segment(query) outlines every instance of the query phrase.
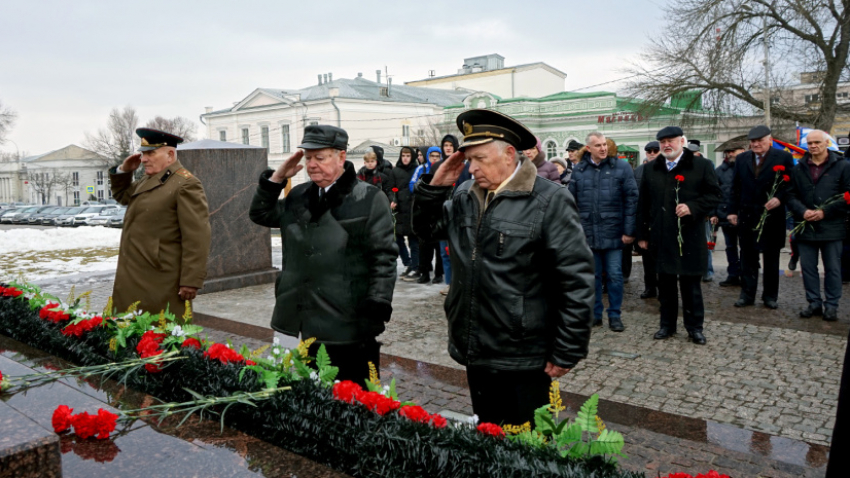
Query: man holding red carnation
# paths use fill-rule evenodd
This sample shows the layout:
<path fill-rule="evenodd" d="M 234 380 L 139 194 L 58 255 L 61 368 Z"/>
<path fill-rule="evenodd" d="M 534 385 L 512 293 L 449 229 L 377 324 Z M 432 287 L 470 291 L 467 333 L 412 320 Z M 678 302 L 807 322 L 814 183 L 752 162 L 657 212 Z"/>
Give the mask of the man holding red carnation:
<path fill-rule="evenodd" d="M 786 230 L 785 204 L 787 199 L 787 183 L 778 179 L 794 167 L 792 156 L 787 152 L 774 148 L 770 128 L 760 125 L 751 129 L 748 134 L 750 149 L 737 156 L 727 219 L 734 226 L 738 226 L 741 252 L 741 270 L 742 289 L 735 307 L 746 307 L 754 304 L 758 284 L 759 254 L 763 256 L 763 292 L 762 297 L 765 307 L 772 309 L 778 308 L 779 265 L 780 253 L 785 244 Z M 762 215 L 766 210 L 767 214 L 761 225 Z"/>
<path fill-rule="evenodd" d="M 638 208 L 637 233 L 640 248 L 651 251 L 650 257 L 655 257 L 660 301 L 660 328 L 653 338 L 665 339 L 676 333 L 678 312 L 678 291 L 682 293 L 683 319 L 690 340 L 699 345 L 707 344 L 703 333 L 704 307 L 701 289 L 701 280 L 707 269 L 706 217 L 715 209 L 721 198 L 721 192 L 712 163 L 707 159 L 695 156 L 692 151 L 684 148 L 686 141 L 682 128 L 668 125 L 656 134 L 662 154 L 645 169 L 640 187 Z"/>
<path fill-rule="evenodd" d="M 847 206 L 844 196 L 850 189 L 850 164 L 836 152 L 828 150 L 828 137 L 823 131 L 813 130 L 807 137 L 809 150 L 791 171 L 791 184 L 788 205 L 796 220 L 807 222 L 795 237 L 800 250 L 800 260 L 808 307 L 800 312 L 801 318 L 809 318 L 815 315 L 822 315 L 825 321 L 836 321 L 838 304 L 842 293 L 841 258 L 843 243 L 846 234 L 844 222 Z M 825 301 L 821 296 L 818 268 L 818 254 L 822 255 L 825 273 L 824 280 Z"/>

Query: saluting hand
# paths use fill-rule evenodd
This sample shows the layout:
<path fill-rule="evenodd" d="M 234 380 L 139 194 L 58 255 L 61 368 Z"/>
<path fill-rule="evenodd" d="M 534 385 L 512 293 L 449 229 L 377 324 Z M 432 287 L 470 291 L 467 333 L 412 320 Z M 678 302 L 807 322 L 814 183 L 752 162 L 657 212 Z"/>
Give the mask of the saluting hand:
<path fill-rule="evenodd" d="M 135 154 L 128 156 L 123 162 L 120 167 L 121 170 L 126 173 L 133 172 L 140 166 L 142 154 L 140 153 L 135 153 Z"/>
<path fill-rule="evenodd" d="M 298 164 L 302 158 L 304 154 L 303 150 L 299 150 L 284 161 L 270 177 L 270 181 L 278 183 L 281 183 L 285 180 L 291 178 L 303 169 L 303 165 Z"/>
<path fill-rule="evenodd" d="M 436 186 L 450 186 L 456 183 L 456 182 L 463 170 L 465 155 L 462 151 L 457 151 L 445 159 L 429 184 Z"/>

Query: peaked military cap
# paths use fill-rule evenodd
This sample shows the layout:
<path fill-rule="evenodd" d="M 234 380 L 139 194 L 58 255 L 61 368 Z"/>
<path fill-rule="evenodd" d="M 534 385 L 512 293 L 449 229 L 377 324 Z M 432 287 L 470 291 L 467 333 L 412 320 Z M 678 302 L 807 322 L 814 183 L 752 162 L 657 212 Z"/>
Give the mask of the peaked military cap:
<path fill-rule="evenodd" d="M 748 140 L 755 140 L 760 139 L 770 134 L 771 134 L 771 129 L 764 125 L 759 125 L 754 127 L 749 131 L 748 136 Z"/>
<path fill-rule="evenodd" d="M 684 135 L 683 131 L 680 127 L 674 126 L 667 126 L 660 130 L 656 135 L 656 139 L 660 141 L 661 140 L 666 138 L 679 137 Z"/>
<path fill-rule="evenodd" d="M 141 145 L 138 151 L 147 151 L 154 150 L 161 147 L 168 146 L 175 147 L 184 141 L 184 139 L 178 136 L 158 130 L 149 128 L 136 128 L 136 133 L 141 139 Z"/>
<path fill-rule="evenodd" d="M 340 150 L 347 150 L 349 136 L 346 131 L 340 128 L 329 125 L 310 125 L 305 128 L 304 136 L 302 142 L 298 147 L 302 149 L 317 149 L 332 148 Z"/>
<path fill-rule="evenodd" d="M 650 141 L 645 145 L 644 150 L 647 151 L 652 150 L 650 149 L 660 150 L 660 145 L 658 141 Z"/>
<path fill-rule="evenodd" d="M 568 145 L 566 149 L 566 151 L 576 151 L 582 148 L 584 145 L 575 140 L 571 140 Z"/>
<path fill-rule="evenodd" d="M 457 126 L 464 133 L 463 141 L 458 148 L 462 152 L 466 147 L 489 143 L 495 140 L 502 140 L 512 145 L 519 150 L 526 150 L 536 147 L 537 139 L 528 128 L 518 121 L 506 115 L 495 111 L 483 109 L 471 109 L 460 114 L 457 119 Z"/>

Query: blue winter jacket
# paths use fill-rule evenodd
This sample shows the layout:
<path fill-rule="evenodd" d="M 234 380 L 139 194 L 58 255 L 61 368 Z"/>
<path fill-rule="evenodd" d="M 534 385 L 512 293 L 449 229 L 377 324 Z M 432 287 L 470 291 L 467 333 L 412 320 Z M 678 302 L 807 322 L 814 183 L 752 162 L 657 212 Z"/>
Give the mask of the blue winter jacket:
<path fill-rule="evenodd" d="M 636 236 L 636 213 L 638 198 L 638 190 L 633 171 L 628 162 L 610 157 L 602 161 L 598 166 L 593 163 L 589 153 L 585 153 L 580 163 L 574 167 L 571 180 L 568 187 L 575 200 L 587 241 L 591 249 L 619 249 L 624 247 L 622 236 Z"/>
<path fill-rule="evenodd" d="M 432 165 L 429 159 L 430 155 L 432 151 L 441 152 L 440 148 L 431 146 L 427 151 L 425 158 L 425 163 L 417 167 L 409 183 L 409 190 L 413 193 L 415 184 L 423 174 L 430 174 Z"/>

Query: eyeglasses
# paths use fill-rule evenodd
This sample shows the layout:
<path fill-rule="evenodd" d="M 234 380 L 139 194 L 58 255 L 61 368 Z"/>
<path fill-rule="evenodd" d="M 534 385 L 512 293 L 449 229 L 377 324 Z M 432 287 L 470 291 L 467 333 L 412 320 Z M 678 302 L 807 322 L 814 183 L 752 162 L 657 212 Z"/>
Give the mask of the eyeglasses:
<path fill-rule="evenodd" d="M 660 149 L 649 149 L 645 151 L 651 153 L 659 153 L 660 151 Z"/>

